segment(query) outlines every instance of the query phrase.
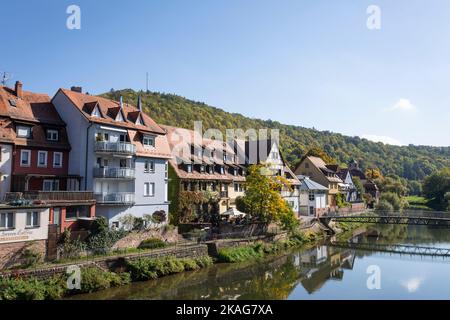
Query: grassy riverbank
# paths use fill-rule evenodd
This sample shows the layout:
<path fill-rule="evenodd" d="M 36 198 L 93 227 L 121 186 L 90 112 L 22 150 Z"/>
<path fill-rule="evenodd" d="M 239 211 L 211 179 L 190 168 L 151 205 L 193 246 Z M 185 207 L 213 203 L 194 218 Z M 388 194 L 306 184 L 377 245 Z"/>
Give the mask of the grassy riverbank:
<path fill-rule="evenodd" d="M 0 300 L 49 300 L 60 299 L 72 295 L 84 293 L 90 293 L 115 287 L 123 286 L 135 281 L 145 281 L 173 274 L 209 267 L 215 262 L 211 257 L 207 256 L 192 258 L 176 258 L 171 256 L 156 258 L 142 258 L 126 261 L 123 272 L 117 273 L 103 270 L 96 267 L 81 268 L 81 279 L 79 289 L 68 290 L 67 275 L 58 275 L 45 280 L 32 279 L 0 279 Z M 271 255 L 279 254 L 290 249 L 315 244 L 318 240 L 323 239 L 322 235 L 310 231 L 295 234 L 286 239 L 272 243 L 258 242 L 248 245 L 236 247 L 224 248 L 219 250 L 216 262 L 226 262 L 231 263 L 249 261 Z M 76 284 L 76 281 L 71 283 Z"/>

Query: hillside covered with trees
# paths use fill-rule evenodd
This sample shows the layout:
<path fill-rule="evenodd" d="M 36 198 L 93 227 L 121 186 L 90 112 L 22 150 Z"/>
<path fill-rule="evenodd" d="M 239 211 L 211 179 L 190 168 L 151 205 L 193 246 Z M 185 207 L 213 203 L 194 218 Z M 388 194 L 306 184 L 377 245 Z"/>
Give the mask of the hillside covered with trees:
<path fill-rule="evenodd" d="M 216 128 L 222 130 L 240 128 L 244 130 L 251 128 L 257 129 L 266 128 L 280 129 L 281 146 L 283 154 L 292 167 L 311 149 L 317 148 L 322 150 L 334 160 L 331 161 L 344 166 L 352 159 L 357 159 L 363 169 L 377 168 L 385 175 L 393 174 L 409 180 L 422 180 L 433 172 L 450 166 L 450 147 L 413 146 L 395 146 L 372 142 L 368 140 L 325 131 L 320 131 L 299 126 L 287 125 L 271 120 L 263 120 L 250 118 L 240 114 L 227 112 L 221 109 L 210 106 L 203 103 L 190 100 L 177 95 L 152 92 L 137 92 L 131 89 L 113 90 L 101 95 L 118 101 L 122 95 L 124 102 L 136 105 L 140 94 L 146 112 L 158 123 L 192 129 L 194 121 L 203 120 L 203 128 Z"/>

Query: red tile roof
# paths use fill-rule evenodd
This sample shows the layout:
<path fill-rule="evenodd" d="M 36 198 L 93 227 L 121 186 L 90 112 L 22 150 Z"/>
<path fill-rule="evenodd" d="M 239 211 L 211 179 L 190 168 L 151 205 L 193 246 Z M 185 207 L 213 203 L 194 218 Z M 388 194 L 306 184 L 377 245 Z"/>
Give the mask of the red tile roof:
<path fill-rule="evenodd" d="M 81 93 L 61 88 L 60 91 L 68 97 L 68 98 L 88 120 L 96 123 L 105 124 L 141 131 L 150 132 L 157 134 L 165 134 L 165 132 L 153 119 L 143 112 L 140 112 L 139 109 L 132 105 L 125 103 L 122 106 L 122 110 L 125 120 L 124 122 L 117 122 L 115 119 L 120 109 L 120 102 L 115 101 L 101 97 Z M 97 117 L 90 115 L 97 105 L 103 117 Z M 142 119 L 145 125 L 136 124 L 137 117 L 136 113 L 140 113 Z"/>
<path fill-rule="evenodd" d="M 0 142 L 9 143 L 22 146 L 63 149 L 69 150 L 70 146 L 67 136 L 64 123 L 57 112 L 48 95 L 44 94 L 33 93 L 28 91 L 23 91 L 22 95 L 19 99 L 13 89 L 4 86 L 0 86 Z M 17 137 L 15 130 L 15 123 L 24 123 L 30 126 L 32 131 L 32 138 L 25 138 Z M 58 129 L 59 133 L 59 141 L 48 141 L 46 137 L 46 128 Z"/>

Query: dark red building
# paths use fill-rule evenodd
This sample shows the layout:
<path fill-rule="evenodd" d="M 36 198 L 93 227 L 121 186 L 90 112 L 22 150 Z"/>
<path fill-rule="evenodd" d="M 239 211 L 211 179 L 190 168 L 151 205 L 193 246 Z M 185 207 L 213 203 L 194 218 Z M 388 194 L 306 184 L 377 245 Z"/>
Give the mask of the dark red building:
<path fill-rule="evenodd" d="M 10 165 L 4 167 L 11 172 L 2 172 L 2 175 L 11 177 L 8 184 L 2 184 L 2 193 L 11 199 L 21 199 L 25 201 L 42 202 L 50 205 L 50 224 L 57 224 L 60 232 L 66 229 L 79 229 L 81 225 L 86 225 L 85 221 L 92 219 L 95 215 L 95 201 L 91 192 L 79 192 L 81 177 L 68 174 L 69 166 L 69 153 L 71 149 L 66 132 L 66 125 L 62 120 L 52 103 L 48 95 L 23 91 L 21 82 L 16 82 L 14 89 L 0 85 L 0 146 L 4 146 L 4 151 L 11 150 L 8 156 Z M 8 201 L 8 199 L 1 199 L 1 201 Z"/>

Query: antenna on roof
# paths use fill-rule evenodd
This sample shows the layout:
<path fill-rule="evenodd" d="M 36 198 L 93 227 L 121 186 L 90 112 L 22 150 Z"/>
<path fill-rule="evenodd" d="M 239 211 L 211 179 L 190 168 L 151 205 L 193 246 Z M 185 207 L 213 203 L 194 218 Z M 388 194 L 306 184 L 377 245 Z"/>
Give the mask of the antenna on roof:
<path fill-rule="evenodd" d="M 12 77 L 12 75 L 6 72 L 1 72 L 2 76 L 1 74 L 1 83 L 4 87 L 5 86 L 7 85 L 7 81 L 11 79 Z"/>

